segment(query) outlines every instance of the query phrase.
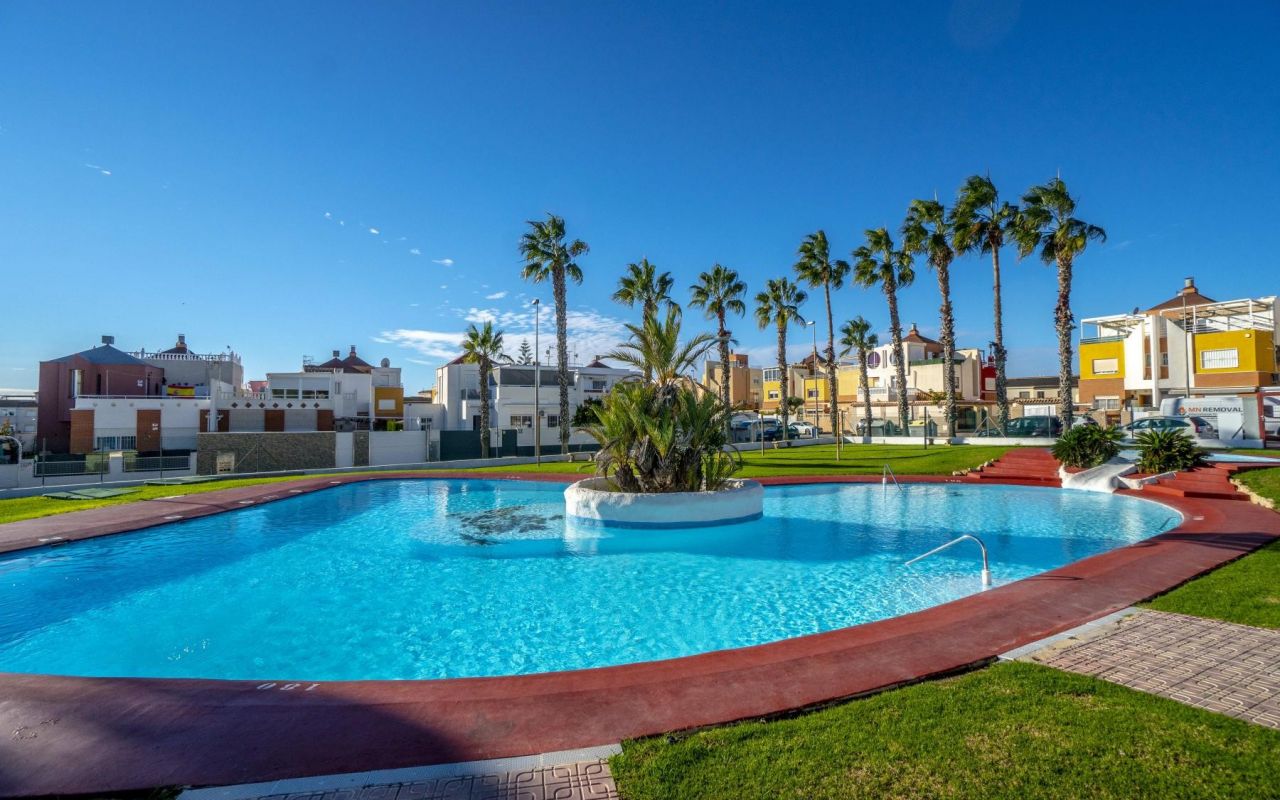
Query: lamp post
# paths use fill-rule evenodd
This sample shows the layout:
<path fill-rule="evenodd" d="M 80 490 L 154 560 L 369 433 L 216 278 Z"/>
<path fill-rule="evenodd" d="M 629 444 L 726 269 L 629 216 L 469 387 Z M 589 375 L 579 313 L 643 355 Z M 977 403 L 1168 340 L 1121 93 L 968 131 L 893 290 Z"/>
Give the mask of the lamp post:
<path fill-rule="evenodd" d="M 815 380 L 813 394 L 814 394 L 813 423 L 815 431 L 815 437 L 819 427 L 818 422 L 819 420 L 817 379 L 818 352 L 816 342 L 816 320 L 812 320 L 805 324 L 812 329 L 813 341 L 813 351 L 812 368 L 811 373 Z M 808 392 L 808 388 L 806 384 L 806 392 Z"/>
<path fill-rule="evenodd" d="M 534 417 L 533 421 L 534 435 L 535 464 L 540 464 L 540 438 L 541 422 L 539 402 L 540 390 L 540 363 L 537 357 L 539 341 L 540 301 L 537 297 L 532 300 L 535 317 L 534 374 L 533 398 L 534 402 Z"/>

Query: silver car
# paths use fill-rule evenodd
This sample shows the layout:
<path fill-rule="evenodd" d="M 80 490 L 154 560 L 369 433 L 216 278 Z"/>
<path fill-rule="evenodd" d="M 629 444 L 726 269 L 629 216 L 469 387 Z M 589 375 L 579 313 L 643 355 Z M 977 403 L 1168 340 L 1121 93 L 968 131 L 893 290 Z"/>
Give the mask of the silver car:
<path fill-rule="evenodd" d="M 1125 441 L 1130 442 L 1135 441 L 1138 435 L 1147 431 L 1177 430 L 1192 438 L 1209 439 L 1216 439 L 1218 435 L 1216 428 L 1202 417 L 1188 417 L 1155 416 L 1143 418 L 1117 428 L 1125 433 Z"/>

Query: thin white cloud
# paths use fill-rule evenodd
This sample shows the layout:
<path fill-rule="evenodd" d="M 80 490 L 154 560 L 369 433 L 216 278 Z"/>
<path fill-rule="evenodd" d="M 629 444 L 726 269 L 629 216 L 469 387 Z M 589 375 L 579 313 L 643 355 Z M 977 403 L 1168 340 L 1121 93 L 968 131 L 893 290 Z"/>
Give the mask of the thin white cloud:
<path fill-rule="evenodd" d="M 396 329 L 383 332 L 373 340 L 385 344 L 394 344 L 413 351 L 427 358 L 443 360 L 450 360 L 458 355 L 458 349 L 463 339 L 463 333 L 413 329 Z M 422 362 L 430 366 L 433 362 L 428 362 Z"/>
<path fill-rule="evenodd" d="M 379 229 L 375 227 L 371 227 L 367 229 L 370 234 L 376 235 L 380 233 Z"/>
<path fill-rule="evenodd" d="M 495 293 L 484 296 L 486 300 L 497 300 L 505 298 L 509 293 L 506 291 L 500 291 Z"/>
<path fill-rule="evenodd" d="M 450 258 L 445 258 L 441 259 L 436 259 L 431 262 L 444 266 L 449 267 L 454 265 L 454 260 Z"/>
<path fill-rule="evenodd" d="M 440 289 L 444 290 L 449 288 L 447 284 L 442 284 L 441 286 L 440 284 Z"/>
<path fill-rule="evenodd" d="M 412 255 L 417 256 L 421 256 L 421 250 L 418 248 L 411 248 L 408 252 Z"/>
<path fill-rule="evenodd" d="M 330 212 L 325 211 L 323 215 L 325 219 L 332 220 L 332 216 L 331 212 Z"/>
<path fill-rule="evenodd" d="M 99 165 L 89 163 L 85 163 L 84 166 L 97 171 L 104 176 L 108 176 L 112 175 L 111 170 L 105 168 Z"/>

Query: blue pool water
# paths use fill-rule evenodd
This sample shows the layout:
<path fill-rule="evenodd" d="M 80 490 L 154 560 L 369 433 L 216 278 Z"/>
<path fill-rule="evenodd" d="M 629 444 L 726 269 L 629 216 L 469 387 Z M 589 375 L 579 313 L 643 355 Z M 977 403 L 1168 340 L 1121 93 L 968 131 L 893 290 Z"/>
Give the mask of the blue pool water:
<path fill-rule="evenodd" d="M 987 541 L 995 583 L 1010 582 L 1153 535 L 1181 520 L 1169 507 L 1132 498 L 1034 488 L 929 484 L 884 489 L 875 484 L 767 488 L 763 520 L 687 531 L 580 527 L 563 519 L 563 487 L 520 481 L 367 481 L 188 522 L 0 557 L 0 671 L 82 675 L 304 680 L 433 678 L 527 673 L 645 661 L 773 641 L 900 615 L 980 591 L 977 546 L 964 544 L 907 568 L 902 562 L 966 531 Z"/>

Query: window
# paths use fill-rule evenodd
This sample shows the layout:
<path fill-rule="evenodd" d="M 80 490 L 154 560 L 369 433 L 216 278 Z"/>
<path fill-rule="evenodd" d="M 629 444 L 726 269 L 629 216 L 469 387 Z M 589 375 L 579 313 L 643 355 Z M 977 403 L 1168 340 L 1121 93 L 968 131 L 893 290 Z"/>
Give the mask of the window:
<path fill-rule="evenodd" d="M 129 450 L 136 449 L 136 436 L 102 436 L 95 438 L 95 450 L 101 451 L 118 450 Z"/>
<path fill-rule="evenodd" d="M 394 410 L 396 405 L 394 398 L 383 398 L 378 400 L 377 405 L 378 410 Z"/>
<path fill-rule="evenodd" d="M 870 352 L 867 357 L 867 365 L 869 369 L 875 369 L 880 367 L 882 362 L 880 352 Z"/>
<path fill-rule="evenodd" d="M 532 415 L 511 415 L 509 419 L 509 426 L 515 428 L 522 428 L 531 429 L 533 425 L 533 419 Z"/>
<path fill-rule="evenodd" d="M 1201 352 L 1201 369 L 1233 369 L 1239 366 L 1238 349 L 1232 348 L 1229 349 L 1205 350 Z"/>
<path fill-rule="evenodd" d="M 547 415 L 547 428 L 558 428 L 559 424 L 559 415 Z"/>
<path fill-rule="evenodd" d="M 773 400 L 777 400 L 780 396 L 780 392 L 777 390 L 771 390 L 767 393 L 768 395 L 768 399 Z"/>
<path fill-rule="evenodd" d="M 591 385 L 591 391 L 604 391 L 607 387 L 607 381 L 598 379 L 593 379 Z"/>
<path fill-rule="evenodd" d="M 1095 375 L 1117 374 L 1119 371 L 1118 358 L 1108 358 L 1104 359 L 1093 359 L 1092 364 L 1092 370 Z"/>
<path fill-rule="evenodd" d="M 1028 390 L 1019 391 L 1018 396 L 1020 398 L 1030 398 L 1032 393 Z"/>
<path fill-rule="evenodd" d="M 1045 398 L 1045 392 L 1042 390 L 1037 390 L 1035 393 L 1035 397 L 1038 399 L 1042 399 Z"/>
<path fill-rule="evenodd" d="M 1165 352 L 1161 354 L 1161 366 L 1165 368 L 1169 367 L 1169 353 Z"/>
<path fill-rule="evenodd" d="M 807 389 L 807 397 L 815 400 L 818 396 L 818 391 L 815 387 L 815 389 Z"/>
<path fill-rule="evenodd" d="M 1094 399 L 1093 407 L 1098 410 L 1120 410 L 1120 399 L 1117 397 L 1098 397 Z"/>

